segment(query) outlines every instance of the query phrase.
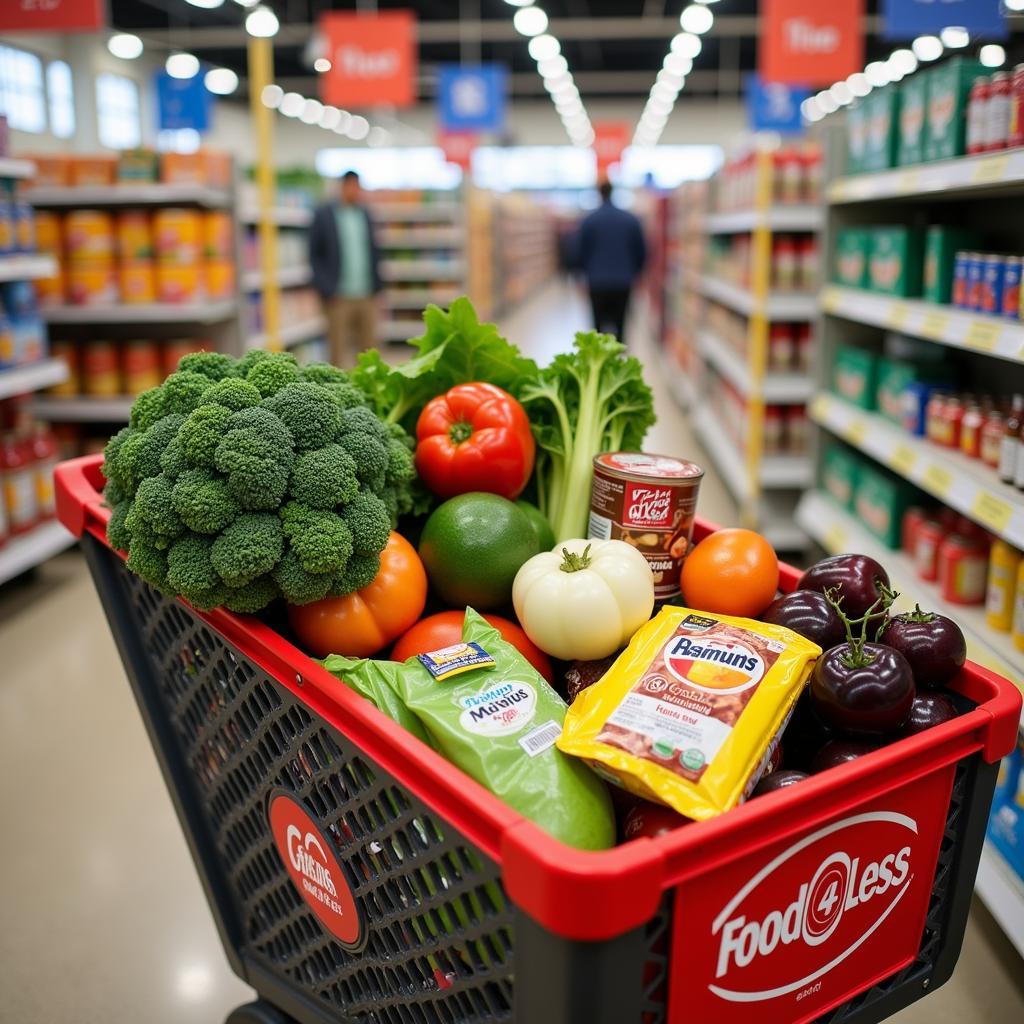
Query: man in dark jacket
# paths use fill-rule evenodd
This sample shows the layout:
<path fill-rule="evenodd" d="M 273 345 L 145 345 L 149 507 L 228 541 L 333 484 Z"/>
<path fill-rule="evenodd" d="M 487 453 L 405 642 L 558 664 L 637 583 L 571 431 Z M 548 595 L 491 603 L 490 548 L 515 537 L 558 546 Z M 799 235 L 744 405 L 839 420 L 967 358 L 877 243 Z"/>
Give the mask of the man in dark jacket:
<path fill-rule="evenodd" d="M 314 286 L 321 297 L 327 322 L 331 361 L 347 369 L 354 365 L 359 352 L 377 345 L 377 319 L 376 296 L 381 288 L 378 253 L 372 221 L 361 199 L 360 181 L 357 172 L 348 171 L 341 180 L 340 201 L 326 203 L 315 210 L 309 234 L 309 255 Z"/>
<path fill-rule="evenodd" d="M 646 247 L 641 223 L 636 216 L 615 206 L 611 201 L 612 185 L 606 179 L 598 186 L 602 204 L 582 221 L 578 237 L 578 262 L 587 282 L 593 314 L 595 329 L 613 334 L 624 342 L 624 328 L 631 290 L 646 262 Z"/>

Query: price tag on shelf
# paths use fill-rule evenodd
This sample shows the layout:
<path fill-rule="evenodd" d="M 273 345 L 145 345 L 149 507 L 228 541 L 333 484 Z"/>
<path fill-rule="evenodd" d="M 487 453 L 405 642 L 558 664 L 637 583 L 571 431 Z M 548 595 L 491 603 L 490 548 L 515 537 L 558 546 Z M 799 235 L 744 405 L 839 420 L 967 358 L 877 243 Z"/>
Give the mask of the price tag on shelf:
<path fill-rule="evenodd" d="M 916 454 L 911 448 L 904 444 L 898 444 L 893 450 L 889 460 L 890 467 L 897 472 L 905 475 L 909 473 L 912 469 L 916 460 Z"/>
<path fill-rule="evenodd" d="M 861 419 L 855 418 L 848 423 L 845 432 L 846 439 L 856 446 L 862 446 L 867 430 L 867 425 L 865 421 Z"/>
<path fill-rule="evenodd" d="M 1002 332 L 1002 325 L 978 319 L 971 321 L 965 339 L 966 346 L 975 349 L 988 352 L 994 349 Z"/>
<path fill-rule="evenodd" d="M 841 309 L 842 299 L 840 290 L 836 287 L 830 286 L 825 289 L 822 293 L 822 304 L 825 309 L 830 312 L 837 312 Z"/>
<path fill-rule="evenodd" d="M 945 332 L 948 321 L 948 315 L 940 313 L 931 312 L 925 315 L 922 319 L 920 329 L 919 329 L 922 336 L 933 339 L 942 337 Z"/>
<path fill-rule="evenodd" d="M 906 322 L 909 314 L 909 309 L 905 304 L 897 302 L 892 304 L 887 320 L 887 324 L 893 328 L 898 329 L 902 327 Z"/>
<path fill-rule="evenodd" d="M 994 183 L 1002 180 L 1005 176 L 1009 161 L 1008 155 L 1001 155 L 983 159 L 978 162 L 973 171 L 972 181 L 977 184 Z"/>
<path fill-rule="evenodd" d="M 972 516 L 994 532 L 1000 535 L 1004 533 L 1010 521 L 1012 514 L 1012 507 L 1010 503 L 986 491 L 980 491 L 976 496 L 971 508 Z"/>
<path fill-rule="evenodd" d="M 901 173 L 898 178 L 896 191 L 906 193 L 914 192 L 918 190 L 920 177 L 918 170 L 913 170 Z"/>
<path fill-rule="evenodd" d="M 953 478 L 951 473 L 943 467 L 930 462 L 925 469 L 921 483 L 924 488 L 940 498 L 945 499 L 952 487 Z"/>
<path fill-rule="evenodd" d="M 823 545 L 828 552 L 835 553 L 842 553 L 848 548 L 845 530 L 840 526 L 833 524 L 827 527 L 823 537 Z"/>

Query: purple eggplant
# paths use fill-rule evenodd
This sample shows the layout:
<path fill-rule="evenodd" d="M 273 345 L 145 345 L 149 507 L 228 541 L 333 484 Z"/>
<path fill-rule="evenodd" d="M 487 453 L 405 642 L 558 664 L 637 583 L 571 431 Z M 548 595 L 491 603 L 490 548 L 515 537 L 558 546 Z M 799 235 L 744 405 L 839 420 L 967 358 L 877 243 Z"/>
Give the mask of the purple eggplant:
<path fill-rule="evenodd" d="M 914 611 L 902 613 L 891 618 L 880 635 L 880 642 L 900 652 L 910 664 L 917 687 L 934 688 L 942 686 L 960 672 L 966 660 L 966 642 L 960 627 L 947 616 L 936 613 L 923 612 L 918 605 Z"/>
<path fill-rule="evenodd" d="M 958 714 L 952 702 L 947 697 L 937 693 L 928 692 L 916 694 L 907 719 L 901 731 L 901 735 L 914 735 L 956 718 Z"/>
<path fill-rule="evenodd" d="M 852 761 L 863 755 L 878 749 L 878 745 L 860 741 L 834 739 L 825 744 L 812 760 L 810 768 L 813 775 Z"/>
<path fill-rule="evenodd" d="M 799 580 L 798 589 L 824 593 L 833 589 L 843 611 L 850 620 L 857 620 L 865 616 L 877 602 L 880 610 L 886 608 L 890 586 L 890 580 L 884 568 L 875 560 L 865 555 L 853 554 L 842 554 L 823 559 L 809 568 Z"/>
<path fill-rule="evenodd" d="M 762 616 L 763 621 L 787 627 L 815 643 L 825 651 L 843 642 L 845 638 L 845 629 L 838 615 L 822 593 L 809 589 L 799 589 L 777 599 L 773 602 Z"/>
<path fill-rule="evenodd" d="M 754 788 L 751 794 L 751 799 L 781 789 L 794 785 L 808 778 L 808 774 L 801 771 L 787 769 L 773 772 L 761 778 Z"/>

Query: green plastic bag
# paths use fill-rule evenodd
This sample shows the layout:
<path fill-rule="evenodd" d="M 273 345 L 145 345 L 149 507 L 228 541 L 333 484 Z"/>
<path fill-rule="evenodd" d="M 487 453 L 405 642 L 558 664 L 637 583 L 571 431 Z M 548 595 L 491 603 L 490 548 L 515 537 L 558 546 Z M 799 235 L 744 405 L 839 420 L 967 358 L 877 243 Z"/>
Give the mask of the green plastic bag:
<path fill-rule="evenodd" d="M 512 645 L 471 608 L 466 610 L 462 644 L 400 663 L 331 658 L 330 670 L 364 695 L 384 680 L 427 732 L 432 746 L 486 788 L 561 841 L 582 849 L 606 849 L 615 843 L 615 819 L 606 785 L 583 763 L 560 752 L 555 746 L 567 710 L 563 700 Z"/>

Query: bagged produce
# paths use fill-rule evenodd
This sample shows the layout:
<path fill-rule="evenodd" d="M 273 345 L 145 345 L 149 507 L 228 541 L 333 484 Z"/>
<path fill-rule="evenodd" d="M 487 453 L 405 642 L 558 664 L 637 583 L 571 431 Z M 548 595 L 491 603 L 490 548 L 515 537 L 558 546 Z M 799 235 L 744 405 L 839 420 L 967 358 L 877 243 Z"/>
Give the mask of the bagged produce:
<path fill-rule="evenodd" d="M 435 749 L 519 812 L 568 845 L 586 849 L 605 849 L 615 844 L 615 824 L 610 797 L 603 783 L 582 762 L 566 756 L 554 746 L 567 711 L 565 703 L 525 658 L 476 612 L 467 608 L 463 629 L 463 643 L 411 658 L 403 663 L 332 658 L 326 663 L 329 670 L 384 710 L 392 706 L 379 692 L 385 683 L 425 730 Z"/>
<path fill-rule="evenodd" d="M 667 607 L 635 634 L 628 647 L 600 681 L 579 693 L 569 710 L 558 746 L 561 751 L 581 758 L 633 794 L 668 805 L 687 818 L 706 819 L 733 808 L 749 793 L 769 759 L 821 648 L 785 627 L 730 616 L 708 614 L 678 607 Z"/>

